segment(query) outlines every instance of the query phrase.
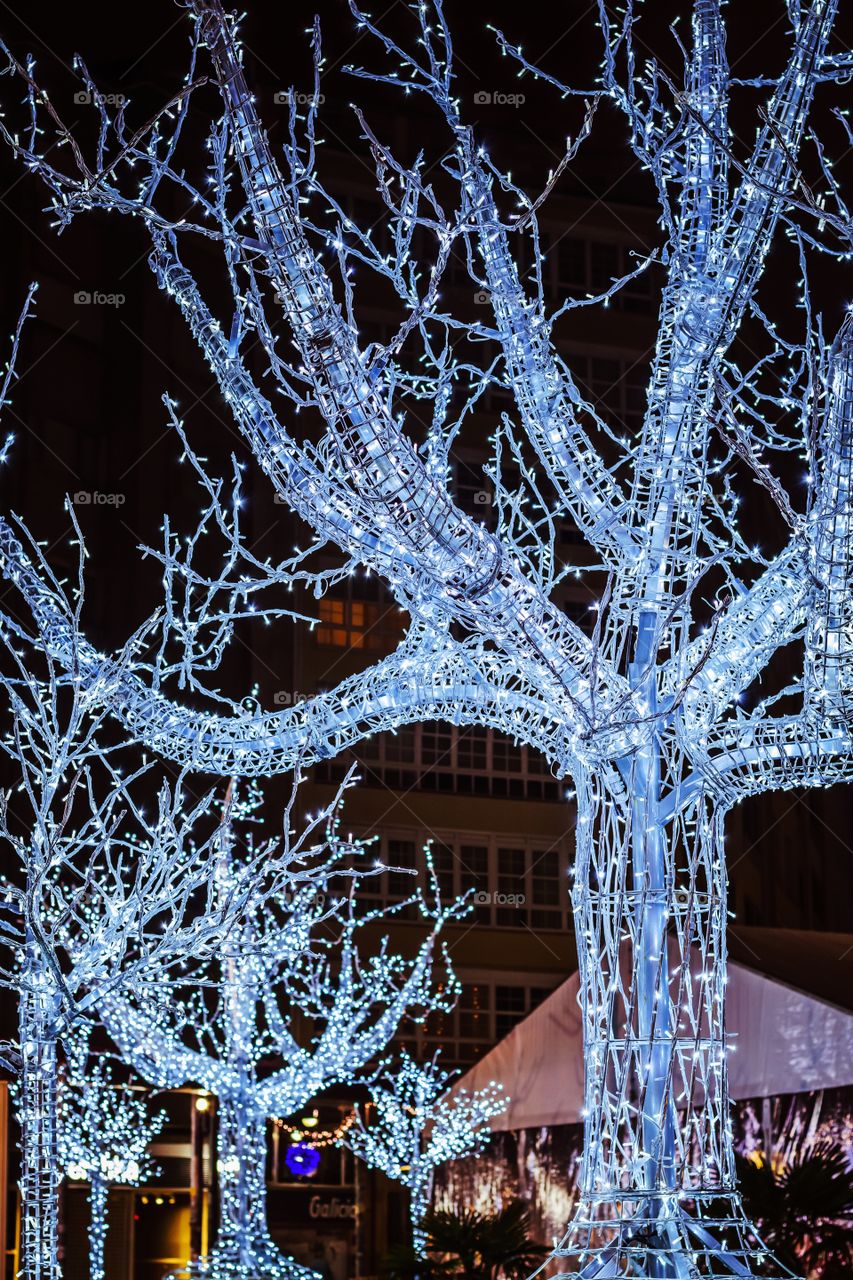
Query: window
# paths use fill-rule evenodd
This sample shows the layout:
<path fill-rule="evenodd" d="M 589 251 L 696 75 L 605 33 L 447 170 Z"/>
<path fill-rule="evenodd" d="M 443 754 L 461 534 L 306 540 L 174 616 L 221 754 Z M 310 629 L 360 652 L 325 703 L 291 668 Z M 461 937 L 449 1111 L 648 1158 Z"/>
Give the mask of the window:
<path fill-rule="evenodd" d="M 495 985 L 490 980 L 463 979 L 456 1008 L 449 1013 L 427 1012 L 408 1021 L 394 1042 L 397 1049 L 405 1047 L 411 1056 L 424 1058 L 440 1051 L 445 1064 L 467 1066 L 476 1061 L 544 1000 L 551 993 L 552 987 L 517 985 L 509 983 Z"/>
<path fill-rule="evenodd" d="M 487 755 L 488 741 L 488 729 L 475 726 L 470 728 L 459 730 L 457 745 L 457 765 L 459 769 L 485 771 L 488 767 Z"/>
<path fill-rule="evenodd" d="M 519 1022 L 525 1017 L 528 1010 L 527 988 L 504 985 L 497 985 L 495 989 L 495 1006 L 496 1010 L 495 1027 L 496 1039 L 500 1040 Z"/>
<path fill-rule="evenodd" d="M 587 265 L 587 244 L 584 240 L 566 236 L 560 240 L 557 247 L 557 277 L 560 290 L 581 297 L 586 293 L 588 276 Z"/>
<path fill-rule="evenodd" d="M 415 892 L 418 884 L 418 877 L 410 873 L 417 870 L 415 841 L 390 839 L 387 842 L 387 863 L 390 869 L 386 872 L 387 880 L 387 898 L 392 902 L 404 901 Z M 399 919 L 415 919 L 417 915 L 417 907 L 411 903 L 396 914 Z"/>
<path fill-rule="evenodd" d="M 500 842 L 500 837 L 483 836 L 473 841 L 462 834 L 445 833 L 436 839 L 428 830 L 383 833 L 370 854 L 385 869 L 366 879 L 358 898 L 371 906 L 397 905 L 406 901 L 427 881 L 424 848 L 429 842 L 434 873 L 444 901 L 469 894 L 472 909 L 463 919 L 463 927 L 524 928 L 530 921 L 536 929 L 563 930 L 567 925 L 567 850 L 564 843 L 545 849 L 533 841 L 518 837 L 512 844 Z M 396 914 L 399 919 L 417 919 L 417 909 L 408 907 Z"/>
<path fill-rule="evenodd" d="M 593 242 L 590 247 L 590 260 L 589 291 L 595 295 L 607 292 L 622 273 L 620 269 L 620 246 L 616 244 Z"/>
<path fill-rule="evenodd" d="M 526 890 L 527 860 L 526 851 L 522 848 L 501 848 L 497 850 L 498 868 L 496 906 L 495 918 L 497 924 L 519 927 L 527 921 L 527 895 Z"/>
<path fill-rule="evenodd" d="M 491 1031 L 491 988 L 486 984 L 463 983 L 457 1008 L 458 1032 L 460 1039 L 488 1042 Z"/>
<path fill-rule="evenodd" d="M 388 735 L 385 745 L 385 759 L 389 761 L 396 761 L 410 763 L 415 760 L 416 738 L 414 726 L 406 726 Z"/>
<path fill-rule="evenodd" d="M 539 754 L 488 729 L 450 726 L 440 723 L 430 722 L 377 736 L 354 757 L 365 763 L 363 785 L 383 785 L 392 789 L 425 791 L 560 802 L 565 788 L 553 778 Z M 343 777 L 347 761 L 353 759 L 355 753 L 347 753 L 335 761 L 320 762 L 314 766 L 314 779 L 319 782 L 337 782 Z M 585 602 L 569 601 L 568 613 L 589 630 L 595 621 Z"/>
<path fill-rule="evenodd" d="M 431 849 L 433 868 L 443 900 L 449 900 L 457 894 L 456 860 L 452 847 L 439 843 L 433 843 Z"/>
<path fill-rule="evenodd" d="M 631 361 L 617 360 L 607 357 L 592 356 L 582 353 L 567 353 L 566 362 L 582 394 L 595 410 L 613 426 L 635 434 L 641 427 L 646 405 L 646 386 L 648 378 L 648 366 L 646 356 L 641 356 Z"/>
<path fill-rule="evenodd" d="M 388 629 L 383 624 L 388 608 L 381 613 L 379 604 L 357 599 L 338 599 L 328 596 L 319 601 L 319 624 L 315 629 L 317 643 L 324 646 L 355 649 L 385 649 L 388 644 Z"/>
<path fill-rule="evenodd" d="M 441 764 L 447 767 L 451 762 L 452 738 L 451 727 L 435 722 L 421 725 L 421 764 L 426 767 L 433 764 Z"/>
<path fill-rule="evenodd" d="M 606 294 L 615 282 L 635 271 L 643 254 L 642 247 L 616 241 L 587 238 L 576 234 L 561 235 L 543 267 L 544 290 L 560 303 L 567 298 L 582 298 Z M 623 285 L 610 301 L 609 305 L 634 314 L 650 314 L 654 307 L 653 284 L 650 267 Z"/>
<path fill-rule="evenodd" d="M 520 772 L 522 768 L 522 748 L 509 739 L 496 736 L 493 741 L 493 769 L 507 772 Z"/>
<path fill-rule="evenodd" d="M 564 904 L 560 873 L 559 856 L 556 850 L 541 851 L 533 850 L 531 857 L 531 893 L 532 905 L 530 913 L 530 923 L 533 928 L 559 928 L 561 924 Z"/>
<path fill-rule="evenodd" d="M 489 869 L 489 847 L 484 845 L 462 844 L 460 848 L 460 891 L 474 890 L 474 910 L 468 919 L 478 924 L 491 924 L 491 881 Z"/>

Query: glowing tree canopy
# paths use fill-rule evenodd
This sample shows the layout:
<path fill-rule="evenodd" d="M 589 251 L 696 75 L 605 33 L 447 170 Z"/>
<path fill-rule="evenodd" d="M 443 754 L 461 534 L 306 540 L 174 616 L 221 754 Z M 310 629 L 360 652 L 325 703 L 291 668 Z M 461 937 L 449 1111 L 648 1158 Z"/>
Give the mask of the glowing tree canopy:
<path fill-rule="evenodd" d="M 0 804 L 0 837 L 7 850 L 8 875 L 1 879 L 0 943 L 8 957 L 0 967 L 0 981 L 18 992 L 20 1073 L 18 1107 L 21 1130 L 22 1276 L 27 1280 L 55 1280 L 60 1274 L 57 1252 L 57 1191 L 62 1169 L 57 1153 L 57 1068 L 60 1042 L 93 1017 L 99 1001 L 134 989 L 154 965 L 163 973 L 215 952 L 245 911 L 279 889 L 284 868 L 265 855 L 246 859 L 223 893 L 210 855 L 218 824 L 208 816 L 210 795 L 189 804 L 182 773 L 171 786 L 152 778 L 152 769 L 125 746 L 109 747 L 103 734 L 106 710 L 74 676 L 44 657 L 9 616 L 0 618 L 0 654 L 4 687 L 11 709 L 0 744 L 18 779 L 18 788 Z"/>
<path fill-rule="evenodd" d="M 442 182 L 456 193 L 452 211 L 428 180 L 425 157 L 403 165 L 362 118 L 387 219 L 376 242 L 322 188 L 315 145 L 322 53 L 315 28 L 316 88 L 302 113 L 293 94 L 288 141 L 273 150 L 246 82 L 235 20 L 214 0 L 192 0 L 193 52 L 187 81 L 148 129 L 131 127 L 132 105 L 114 113 L 80 67 L 101 125 L 91 154 L 78 144 L 27 66 L 9 59 L 25 85 L 28 112 L 4 137 L 25 166 L 47 184 L 59 226 L 95 209 L 140 219 L 151 233 L 151 268 L 204 355 L 248 451 L 282 500 L 314 531 L 314 540 L 279 563 L 257 560 L 240 536 L 240 462 L 230 494 L 193 451 L 171 401 L 168 413 L 207 494 L 206 511 L 189 541 L 165 522 L 161 557 L 167 606 L 139 635 L 159 642 L 121 662 L 89 645 L 49 568 L 7 521 L 0 524 L 4 572 L 25 597 L 53 660 L 74 670 L 89 697 L 110 709 L 133 739 L 184 765 L 243 776 L 275 774 L 420 719 L 491 726 L 539 750 L 578 793 L 577 854 L 573 885 L 586 1041 L 586 1134 L 578 1209 L 554 1255 L 566 1272 L 597 1278 L 780 1275 L 743 1215 L 736 1187 L 728 1109 L 724 1020 L 726 885 L 723 833 L 727 811 L 747 795 L 850 778 L 853 683 L 853 598 L 850 593 L 853 329 L 815 311 L 809 284 L 816 257 L 851 252 L 851 220 L 820 138 L 809 136 L 813 96 L 851 73 L 851 57 L 830 52 L 839 0 L 778 1 L 792 28 L 786 65 L 737 88 L 761 105 L 751 146 L 729 133 L 732 86 L 719 0 L 693 0 L 680 85 L 644 52 L 634 5 L 597 4 L 604 52 L 600 74 L 577 91 L 542 74 L 565 99 L 578 91 L 589 102 L 577 139 L 536 200 L 499 171 L 477 139 L 455 94 L 450 36 L 439 0 L 404 6 L 418 34 L 409 51 L 351 5 L 365 49 L 371 36 L 381 66 L 354 72 L 419 95 L 448 130 Z M 282 588 L 310 581 L 318 594 L 357 567 L 381 575 L 411 624 L 394 654 L 297 706 L 268 712 L 239 700 L 190 710 L 179 688 L 201 695 L 242 619 L 283 614 Z M 548 302 L 543 284 L 538 208 L 593 128 L 594 104 L 606 100 L 624 116 L 629 143 L 661 197 L 661 246 L 598 297 Z M 552 327 L 568 308 L 606 304 L 655 258 L 665 279 L 642 430 L 630 439 L 588 402 L 555 345 Z M 487 474 L 495 496 L 495 529 L 462 512 L 450 492 L 451 451 L 489 387 L 508 390 L 515 403 L 495 427 Z M 590 636 L 561 609 L 557 529 L 568 521 L 583 533 L 596 558 L 588 580 L 600 584 L 596 627 Z M 211 72 L 222 94 L 208 143 L 209 174 L 194 191 L 181 152 L 189 102 L 208 103 L 202 83 Z M 181 254 L 197 236 L 218 244 L 234 300 L 230 314 L 216 317 Z M 397 294 L 401 327 L 387 345 L 359 341 L 359 301 L 373 276 Z M 737 524 L 738 487 L 763 486 L 778 513 L 763 550 L 748 545 Z M 490 301 L 473 322 L 447 312 L 440 287 L 451 254 L 467 263 L 473 289 Z M 777 317 L 759 289 L 772 245 L 788 244 L 796 302 Z M 221 575 L 210 575 L 195 554 L 202 533 L 225 540 Z M 508 67 L 540 75 L 501 34 Z M 792 678 L 780 688 L 771 660 L 782 648 Z M 690 952 L 699 952 L 702 981 L 691 980 Z M 335 570 L 311 564 L 336 553 Z M 735 343 L 748 317 L 750 342 Z M 811 182 L 798 169 L 808 151 Z"/>
<path fill-rule="evenodd" d="M 509 1100 L 495 1083 L 469 1094 L 463 1089 L 448 1097 L 451 1074 L 442 1069 L 437 1058 L 421 1066 L 404 1053 L 400 1061 L 393 1064 L 370 1087 L 370 1108 L 357 1109 L 355 1124 L 347 1129 L 343 1143 L 362 1160 L 408 1188 L 410 1195 L 410 1216 L 415 1250 L 423 1256 L 425 1237 L 421 1225 L 430 1204 L 434 1169 L 445 1162 L 478 1151 L 490 1135 L 489 1120 L 504 1111 Z"/>
<path fill-rule="evenodd" d="M 89 1280 L 105 1280 L 105 1246 L 108 1222 L 108 1192 L 111 1185 L 135 1186 L 155 1176 L 158 1170 L 148 1153 L 149 1146 L 161 1131 L 167 1119 L 166 1111 L 151 1112 L 147 1093 L 127 1082 L 117 1082 L 109 1061 L 90 1051 L 87 1035 L 78 1033 L 67 1043 L 69 1068 L 60 1084 L 58 1096 L 58 1155 L 60 1168 L 70 1180 L 89 1182 L 90 1223 L 89 1228 Z"/>
<path fill-rule="evenodd" d="M 213 1280 L 274 1280 L 306 1275 L 305 1269 L 281 1254 L 269 1237 L 266 1220 L 267 1120 L 299 1110 L 327 1087 L 355 1081 L 385 1050 L 407 1016 L 451 1006 L 458 990 L 437 936 L 444 924 L 466 910 L 457 903 L 441 904 L 436 886 L 431 900 L 417 887 L 401 906 L 416 909 L 427 930 L 411 959 L 392 951 L 387 937 L 373 942 L 361 936 L 376 926 L 380 912 L 356 911 L 354 893 L 360 881 L 382 869 L 374 864 L 359 868 L 365 851 L 338 835 L 338 799 L 314 815 L 300 833 L 290 828 L 295 782 L 283 827 L 281 857 L 289 872 L 281 892 L 250 912 L 224 942 L 220 959 L 185 965 L 180 974 L 153 965 L 129 993 L 108 997 L 99 1007 L 106 1026 L 124 1056 L 145 1079 L 158 1086 L 201 1085 L 217 1098 L 217 1154 L 220 1196 L 218 1237 L 211 1255 L 198 1261 L 197 1274 Z M 243 800 L 235 783 L 229 790 L 228 813 L 217 858 L 217 876 L 223 892 L 230 895 L 232 880 L 261 856 L 251 828 L 259 820 L 260 792 L 250 788 Z M 431 979 L 435 959 L 442 959 L 443 993 L 439 994 Z"/>

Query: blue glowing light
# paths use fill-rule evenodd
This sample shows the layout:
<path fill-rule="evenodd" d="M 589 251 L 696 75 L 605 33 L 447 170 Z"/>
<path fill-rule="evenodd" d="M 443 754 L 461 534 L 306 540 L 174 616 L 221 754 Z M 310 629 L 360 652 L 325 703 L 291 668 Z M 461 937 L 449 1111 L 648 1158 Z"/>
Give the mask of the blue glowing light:
<path fill-rule="evenodd" d="M 299 1177 L 311 1177 L 316 1173 L 321 1161 L 321 1154 L 316 1148 L 307 1143 L 297 1142 L 289 1146 L 285 1153 L 285 1162 L 290 1172 Z"/>

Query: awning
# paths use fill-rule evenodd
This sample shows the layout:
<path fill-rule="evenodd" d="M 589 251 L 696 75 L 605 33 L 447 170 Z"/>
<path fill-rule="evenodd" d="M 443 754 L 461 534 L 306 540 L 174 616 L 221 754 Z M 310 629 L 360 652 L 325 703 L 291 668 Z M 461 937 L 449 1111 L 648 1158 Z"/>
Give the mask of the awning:
<path fill-rule="evenodd" d="M 853 1084 L 853 1014 L 738 963 L 728 963 L 727 1030 L 732 1053 L 729 1058 L 730 1093 L 734 1100 L 790 1094 Z M 579 975 L 574 973 L 455 1084 L 452 1093 L 460 1089 L 475 1090 L 491 1082 L 500 1083 L 510 1098 L 509 1108 L 490 1123 L 494 1131 L 579 1123 L 583 1101 L 583 1047 L 581 1014 L 578 1003 Z"/>

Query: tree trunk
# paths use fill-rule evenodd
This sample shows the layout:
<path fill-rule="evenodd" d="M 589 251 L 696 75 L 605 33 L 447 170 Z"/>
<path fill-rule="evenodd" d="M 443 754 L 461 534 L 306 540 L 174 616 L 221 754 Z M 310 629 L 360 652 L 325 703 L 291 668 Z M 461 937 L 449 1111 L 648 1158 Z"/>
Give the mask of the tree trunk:
<path fill-rule="evenodd" d="M 313 1274 L 282 1254 L 269 1236 L 266 1215 L 266 1117 L 257 1115 L 243 1099 L 224 1096 L 218 1099 L 217 1159 L 219 1178 L 219 1230 L 214 1249 L 209 1257 L 201 1260 L 199 1274 L 210 1280 L 302 1280 Z"/>
<path fill-rule="evenodd" d="M 433 1170 L 429 1168 L 425 1170 L 413 1168 L 410 1174 L 410 1202 L 409 1206 L 413 1248 L 417 1257 L 423 1259 L 427 1257 L 426 1245 L 429 1236 L 422 1224 L 430 1205 L 433 1181 Z"/>
<path fill-rule="evenodd" d="M 215 1252 L 231 1255 L 248 1269 L 272 1246 L 268 1236 L 266 1220 L 266 1119 L 253 1114 L 240 1099 L 219 1098 L 219 1127 L 217 1149 L 220 1184 L 220 1223 Z"/>
<path fill-rule="evenodd" d="M 89 1280 L 105 1280 L 105 1246 L 107 1227 L 108 1203 L 108 1185 L 105 1180 L 93 1174 L 91 1180 L 89 1197 L 90 1209 L 89 1256 Z"/>
<path fill-rule="evenodd" d="M 59 1280 L 61 1273 L 58 1257 L 58 1195 L 59 1179 L 57 1149 L 57 998 L 44 963 L 31 943 L 22 977 L 19 1011 L 19 1030 L 22 1061 L 20 1094 L 21 1160 L 22 1280 Z"/>
<path fill-rule="evenodd" d="M 727 1085 L 727 1054 L 724 1022 L 726 893 L 723 818 L 708 795 L 700 794 L 673 819 L 667 799 L 678 799 L 679 762 L 650 751 L 633 760 L 627 786 L 619 778 L 579 780 L 577 855 L 573 896 L 578 941 L 585 1042 L 585 1137 L 578 1210 L 556 1255 L 572 1259 L 575 1274 L 597 1278 L 629 1276 L 664 1278 L 782 1274 L 744 1218 L 736 1188 Z"/>

